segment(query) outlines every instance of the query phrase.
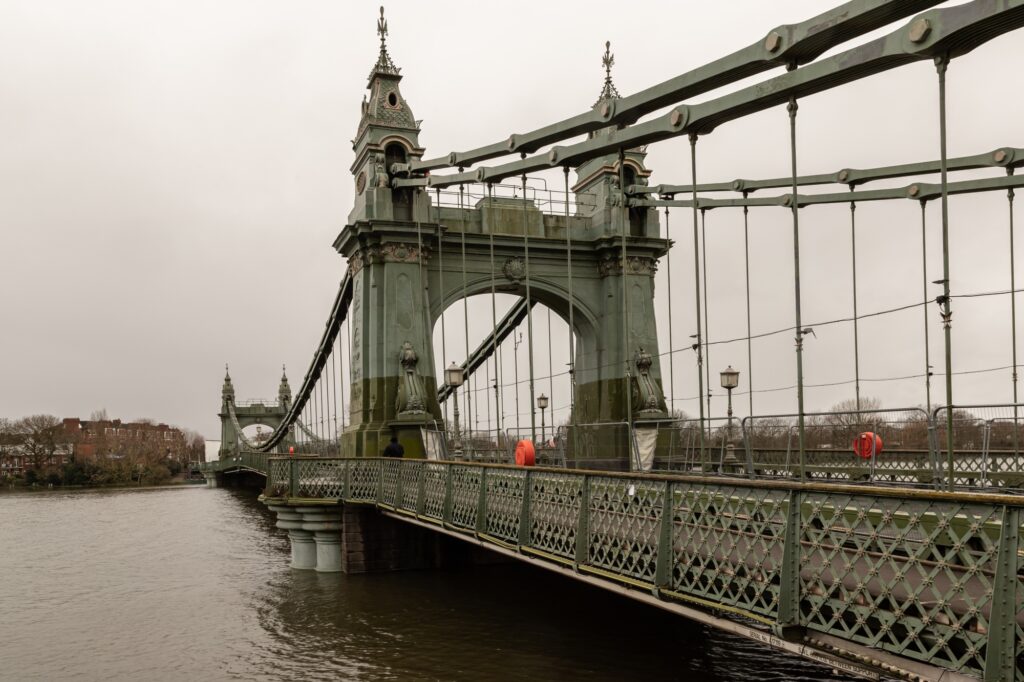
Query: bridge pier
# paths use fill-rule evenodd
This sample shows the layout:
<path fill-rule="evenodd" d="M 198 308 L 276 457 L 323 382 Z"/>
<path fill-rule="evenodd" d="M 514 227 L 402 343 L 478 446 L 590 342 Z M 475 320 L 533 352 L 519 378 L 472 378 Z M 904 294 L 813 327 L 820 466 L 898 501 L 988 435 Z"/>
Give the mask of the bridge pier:
<path fill-rule="evenodd" d="M 217 479 L 217 474 L 213 472 L 208 472 L 203 474 L 206 481 L 206 488 L 215 488 L 219 487 Z"/>
<path fill-rule="evenodd" d="M 413 525 L 406 524 L 382 514 L 373 507 L 349 504 L 334 506 L 302 506 L 267 500 L 267 507 L 277 514 L 277 527 L 288 532 L 291 549 L 291 568 L 298 570 L 314 570 L 318 572 L 355 574 L 438 568 L 463 565 L 485 565 L 506 560 L 485 549 L 476 548 Z"/>

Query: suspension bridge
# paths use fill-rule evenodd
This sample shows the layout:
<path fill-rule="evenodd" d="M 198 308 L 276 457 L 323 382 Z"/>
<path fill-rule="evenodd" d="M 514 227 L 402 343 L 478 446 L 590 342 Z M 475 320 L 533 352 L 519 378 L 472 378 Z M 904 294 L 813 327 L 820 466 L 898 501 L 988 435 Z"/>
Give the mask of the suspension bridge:
<path fill-rule="evenodd" d="M 253 477 L 291 540 L 293 567 L 328 572 L 386 570 L 418 566 L 450 537 L 602 587 L 864 678 L 1024 680 L 1024 587 L 1020 583 L 1024 470 L 1017 385 L 1014 190 L 1023 184 L 1024 148 L 1006 146 L 957 157 L 947 155 L 946 78 L 958 58 L 1024 26 L 1024 0 L 974 0 L 952 7 L 933 0 L 853 0 L 802 22 L 776 27 L 746 47 L 629 96 L 620 95 L 611 75 L 615 59 L 606 43 L 598 101 L 577 115 L 473 149 L 426 158 L 419 123 L 400 90 L 401 72 L 389 53 L 383 7 L 377 27 L 380 42 L 353 147 L 354 206 L 333 246 L 348 264 L 312 359 L 295 396 L 283 375 L 276 400 L 239 401 L 229 373 L 222 386 L 220 457 L 204 466 L 210 484 Z M 934 64 L 935 155 L 900 165 L 799 174 L 799 102 L 919 62 Z M 858 309 L 857 206 L 902 203 L 920 207 L 920 287 L 907 304 L 865 313 Z M 954 304 L 975 297 L 1003 297 L 1011 323 L 1006 348 L 1013 401 L 963 405 L 954 393 L 953 348 Z M 829 203 L 849 206 L 852 314 L 821 322 L 805 320 L 801 287 L 801 218 Z M 1005 196 L 1009 254 L 1005 289 L 955 291 L 950 283 L 950 202 L 980 192 Z M 921 382 L 924 405 L 884 410 L 861 398 L 860 321 L 919 310 L 921 339 L 891 338 L 888 344 L 923 344 L 924 362 L 906 378 Z M 781 178 L 699 179 L 701 141 L 731 123 L 770 109 L 786 111 L 790 174 Z M 742 213 L 746 333 L 738 339 L 709 340 L 706 241 L 711 211 Z M 761 210 L 786 213 L 793 259 L 771 275 L 792 284 L 792 325 L 756 334 L 751 325 L 749 224 Z M 852 327 L 855 378 L 849 408 L 818 413 L 805 407 L 804 345 L 814 329 L 836 324 Z M 753 349 L 759 340 L 792 334 L 794 414 L 759 414 L 754 410 Z M 741 374 L 730 367 L 717 377 L 729 400 L 726 414 L 713 412 L 710 351 L 720 343 L 745 343 L 748 415 L 734 418 L 732 398 Z M 646 162 L 649 146 L 679 138 L 689 141 L 689 183 L 653 185 Z M 554 367 L 552 316 L 565 327 L 565 371 Z M 928 233 L 941 232 L 942 272 L 928 272 Z M 673 250 L 692 256 L 692 278 L 672 279 Z M 565 389 L 563 419 L 546 421 L 557 379 Z M 693 315 L 693 337 L 674 339 L 672 315 Z M 693 361 L 694 386 L 677 386 L 675 365 Z M 942 338 L 942 372 L 933 372 L 929 334 Z M 402 458 L 380 457 L 392 437 L 405 448 Z M 469 298 L 489 301 L 487 315 L 469 314 Z M 660 267 L 666 279 L 656 308 L 654 280 Z M 763 79 L 716 96 L 714 91 L 754 77 Z M 448 346 L 461 307 L 462 338 Z M 256 423 L 271 429 L 254 437 L 244 431 Z M 560 172 L 561 190 L 547 185 Z"/>

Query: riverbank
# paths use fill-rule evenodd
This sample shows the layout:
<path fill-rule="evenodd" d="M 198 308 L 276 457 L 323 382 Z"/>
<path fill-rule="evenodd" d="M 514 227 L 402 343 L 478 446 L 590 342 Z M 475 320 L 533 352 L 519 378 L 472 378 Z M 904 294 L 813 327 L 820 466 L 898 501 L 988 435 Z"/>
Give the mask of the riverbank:
<path fill-rule="evenodd" d="M 149 490 L 188 489 L 205 485 L 205 479 L 192 480 L 171 481 L 166 483 L 153 485 L 123 484 L 73 485 L 64 486 L 60 485 L 27 485 L 11 484 L 0 488 L 0 493 L 42 493 L 53 492 L 116 491 Z"/>

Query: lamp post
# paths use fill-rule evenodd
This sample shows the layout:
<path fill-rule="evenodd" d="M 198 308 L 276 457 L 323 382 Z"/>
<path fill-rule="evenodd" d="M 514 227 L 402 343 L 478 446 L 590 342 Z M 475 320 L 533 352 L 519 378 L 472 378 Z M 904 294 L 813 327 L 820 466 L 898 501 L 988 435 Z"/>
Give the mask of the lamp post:
<path fill-rule="evenodd" d="M 445 371 L 445 382 L 452 387 L 453 391 L 454 409 L 454 436 L 456 448 L 460 447 L 461 442 L 459 423 L 459 411 L 457 391 L 458 387 L 464 383 L 464 369 L 453 362 Z"/>
<path fill-rule="evenodd" d="M 739 371 L 735 370 L 730 366 L 726 367 L 728 368 L 720 372 L 721 386 L 727 390 L 728 400 L 727 404 L 728 406 L 727 410 L 728 422 L 727 428 L 729 439 L 732 440 L 732 421 L 733 417 L 732 398 L 732 390 L 738 386 L 739 375 Z"/>
<path fill-rule="evenodd" d="M 545 433 L 545 411 L 549 404 L 549 399 L 545 394 L 541 393 L 537 398 L 537 407 L 541 410 L 542 432 L 542 442 L 546 443 L 547 441 Z"/>

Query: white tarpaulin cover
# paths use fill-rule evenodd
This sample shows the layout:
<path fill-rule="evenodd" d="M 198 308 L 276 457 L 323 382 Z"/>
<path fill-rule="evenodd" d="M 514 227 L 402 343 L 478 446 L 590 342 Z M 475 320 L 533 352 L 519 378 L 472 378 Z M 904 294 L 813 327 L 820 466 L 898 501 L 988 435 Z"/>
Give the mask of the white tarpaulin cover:
<path fill-rule="evenodd" d="M 429 430 L 425 428 L 421 428 L 422 439 L 424 444 L 424 449 L 428 460 L 438 461 L 443 459 L 444 448 L 442 440 L 443 436 L 440 432 L 433 430 Z"/>
<path fill-rule="evenodd" d="M 653 467 L 655 451 L 658 433 L 658 428 L 655 426 L 636 426 L 634 430 L 638 454 L 637 456 L 641 471 L 650 471 Z M 637 466 L 635 461 L 632 466 Z"/>

